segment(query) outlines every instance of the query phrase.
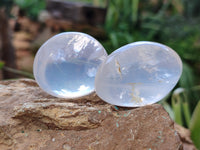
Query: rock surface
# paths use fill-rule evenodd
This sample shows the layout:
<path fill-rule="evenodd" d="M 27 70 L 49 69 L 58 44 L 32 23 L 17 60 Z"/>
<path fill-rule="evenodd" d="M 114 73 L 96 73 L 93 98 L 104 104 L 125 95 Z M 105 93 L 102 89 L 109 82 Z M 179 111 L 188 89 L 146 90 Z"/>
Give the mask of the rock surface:
<path fill-rule="evenodd" d="M 53 97 L 43 92 L 37 85 L 34 80 L 26 79 L 19 80 L 1 81 L 0 84 L 0 150 L 130 150 L 135 149 L 154 150 L 158 149 L 167 150 L 179 150 L 183 149 L 183 144 L 178 132 L 174 129 L 174 123 L 170 118 L 168 114 L 161 105 L 156 104 L 134 109 L 121 108 L 105 103 L 95 95 L 95 93 L 89 96 L 74 100 L 70 99 L 61 99 Z"/>

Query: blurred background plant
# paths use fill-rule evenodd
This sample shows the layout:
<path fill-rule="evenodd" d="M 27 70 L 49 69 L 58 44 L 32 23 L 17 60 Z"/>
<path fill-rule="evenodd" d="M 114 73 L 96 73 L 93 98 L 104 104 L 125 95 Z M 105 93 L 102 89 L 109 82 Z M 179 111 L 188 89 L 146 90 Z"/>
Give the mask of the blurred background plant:
<path fill-rule="evenodd" d="M 72 28 L 69 24 L 65 24 L 66 28 L 63 31 L 76 30 L 89 33 L 96 37 L 103 45 L 107 51 L 109 53 L 126 44 L 137 41 L 155 41 L 167 45 L 176 51 L 180 56 L 183 62 L 183 72 L 179 82 L 175 88 L 161 103 L 169 113 L 171 117 L 177 123 L 185 127 L 190 129 L 192 139 L 197 148 L 200 149 L 200 30 L 199 26 L 200 22 L 200 0 L 194 0 L 193 1 L 187 0 L 129 0 L 75 0 L 75 2 L 88 3 L 86 4 L 105 8 L 106 14 L 105 22 L 100 25 L 95 25 L 95 30 L 93 25 L 83 29 L 83 24 L 78 24 L 76 28 Z M 45 0 L 14 0 L 15 4 L 21 9 L 27 17 L 37 22 L 38 16 L 47 4 Z M 0 4 L 12 9 L 13 3 L 9 3 L 4 0 L 0 2 Z M 0 62 L 0 69 L 4 66 L 4 62 Z M 103 34 L 96 29 L 97 28 L 103 29 Z M 102 35 L 98 36 L 96 31 Z M 56 22 L 58 24 L 57 19 Z"/>
<path fill-rule="evenodd" d="M 21 10 L 25 12 L 28 17 L 34 20 L 37 20 L 38 16 L 40 12 L 41 11 L 45 9 L 46 3 L 44 0 L 14 0 L 15 4 L 18 5 Z"/>

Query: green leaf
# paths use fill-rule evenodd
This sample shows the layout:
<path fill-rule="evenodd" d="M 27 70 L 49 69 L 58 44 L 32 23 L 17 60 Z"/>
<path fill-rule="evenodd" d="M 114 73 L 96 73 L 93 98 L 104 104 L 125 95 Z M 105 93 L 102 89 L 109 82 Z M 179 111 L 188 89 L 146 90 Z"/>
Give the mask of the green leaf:
<path fill-rule="evenodd" d="M 191 137 L 195 145 L 199 150 L 200 148 L 200 101 L 199 101 L 193 113 L 192 118 L 190 124 Z"/>
<path fill-rule="evenodd" d="M 190 122 L 191 118 L 190 104 L 190 100 L 188 96 L 188 91 L 187 90 L 183 90 L 183 91 L 179 93 L 179 96 L 181 100 L 182 106 L 182 111 L 184 122 L 186 125 L 186 127 L 189 127 Z"/>
<path fill-rule="evenodd" d="M 137 19 L 138 15 L 139 4 L 139 0 L 135 0 L 133 1 L 132 2 L 132 14 L 131 12 L 132 17 L 132 21 L 135 23 L 136 22 L 138 18 Z"/>
<path fill-rule="evenodd" d="M 179 94 L 184 90 L 183 88 L 179 88 L 175 90 L 172 95 L 172 108 L 174 112 L 174 114 L 175 122 L 179 124 L 179 125 L 183 125 L 182 110 L 181 102 L 181 98 Z"/>
<path fill-rule="evenodd" d="M 184 101 L 182 104 L 183 108 L 183 113 L 184 117 L 187 127 L 189 126 L 191 117 L 190 112 L 189 104 L 188 101 Z"/>
<path fill-rule="evenodd" d="M 187 88 L 192 88 L 190 87 L 194 86 L 194 82 L 195 78 L 194 80 L 194 74 L 192 68 L 192 67 L 185 63 L 183 63 L 183 70 L 182 75 L 179 81 L 180 86 L 189 89 Z"/>
<path fill-rule="evenodd" d="M 4 62 L 2 61 L 0 61 L 0 69 L 2 69 L 4 65 Z"/>
<path fill-rule="evenodd" d="M 118 47 L 118 39 L 116 34 L 115 33 L 111 33 L 110 36 L 111 41 L 114 46 L 114 47 Z"/>
<path fill-rule="evenodd" d="M 168 113 L 172 120 L 173 119 L 174 121 L 175 116 L 174 118 L 174 113 L 171 107 L 166 101 L 162 101 L 161 104 Z"/>

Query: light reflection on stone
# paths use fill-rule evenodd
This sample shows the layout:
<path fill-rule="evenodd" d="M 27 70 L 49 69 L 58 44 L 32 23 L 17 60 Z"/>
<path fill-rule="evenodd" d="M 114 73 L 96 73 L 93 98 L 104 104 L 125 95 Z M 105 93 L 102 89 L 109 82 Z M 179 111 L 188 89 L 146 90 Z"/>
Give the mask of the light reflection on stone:
<path fill-rule="evenodd" d="M 97 95 L 105 101 L 114 105 L 129 107 L 136 107 L 154 103 L 159 101 L 167 95 L 171 91 L 178 81 L 181 75 L 182 71 L 182 63 L 180 58 L 175 51 L 165 45 L 153 42 L 147 42 L 137 42 L 126 45 L 118 49 L 109 55 L 105 61 L 102 64 L 98 70 L 95 79 L 95 88 Z"/>
<path fill-rule="evenodd" d="M 51 38 L 42 45 L 38 51 L 35 58 L 34 63 L 34 76 L 37 82 L 42 89 L 48 93 L 54 96 L 64 98 L 75 98 L 87 95 L 94 91 L 94 83 L 97 67 L 106 59 L 107 55 L 105 50 L 101 44 L 97 40 L 90 36 L 86 34 L 77 32 L 66 32 L 57 35 Z"/>

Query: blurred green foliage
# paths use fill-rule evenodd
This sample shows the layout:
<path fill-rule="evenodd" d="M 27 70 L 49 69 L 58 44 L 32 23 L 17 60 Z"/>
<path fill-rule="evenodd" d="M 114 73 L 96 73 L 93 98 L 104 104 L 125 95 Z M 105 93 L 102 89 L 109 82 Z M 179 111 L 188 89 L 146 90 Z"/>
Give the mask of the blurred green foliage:
<path fill-rule="evenodd" d="M 197 103 L 199 104 L 197 104 L 195 109 L 192 115 L 191 121 L 190 124 L 191 137 L 194 143 L 199 150 L 200 148 L 200 141 L 199 143 L 200 139 L 200 133 L 199 135 L 200 131 L 200 121 L 199 117 L 200 111 L 200 102 Z M 200 87 L 199 88 L 200 90 Z"/>
<path fill-rule="evenodd" d="M 195 61 L 200 60 L 200 53 L 198 49 L 200 48 L 199 39 L 200 41 L 200 29 L 198 26 L 200 20 L 192 18 L 184 17 L 193 15 L 192 11 L 190 11 L 186 2 L 180 2 L 177 0 L 177 4 L 173 1 L 168 0 L 164 1 L 156 0 L 152 1 L 138 0 L 125 0 L 127 1 L 119 0 L 110 0 L 107 15 L 105 27 L 106 31 L 108 35 L 108 40 L 102 43 L 110 53 L 117 48 L 131 42 L 143 40 L 154 41 L 160 42 L 167 45 L 171 47 L 177 51 L 181 57 L 187 60 Z M 193 6 L 196 10 L 200 4 Z"/>
<path fill-rule="evenodd" d="M 29 18 L 34 19 L 32 20 L 37 20 L 37 18 L 41 10 L 45 9 L 46 5 L 46 1 L 44 0 L 14 0 L 15 4 L 19 6 L 21 10 L 23 10 Z"/>
<path fill-rule="evenodd" d="M 0 61 L 0 69 L 2 69 L 4 65 L 4 62 L 2 61 Z"/>
<path fill-rule="evenodd" d="M 176 50 L 179 55 L 180 55 L 182 59 L 191 63 L 199 62 L 200 60 L 200 30 L 199 26 L 200 22 L 200 18 L 185 18 L 177 16 L 171 16 L 165 24 L 165 26 L 163 26 L 162 31 L 160 35 L 160 40 L 161 42 L 165 42 L 165 44 L 171 47 Z"/>
<path fill-rule="evenodd" d="M 106 7 L 107 3 L 108 0 L 63 0 L 65 1 L 76 2 L 80 3 L 84 3 L 95 6 L 100 7 Z"/>

